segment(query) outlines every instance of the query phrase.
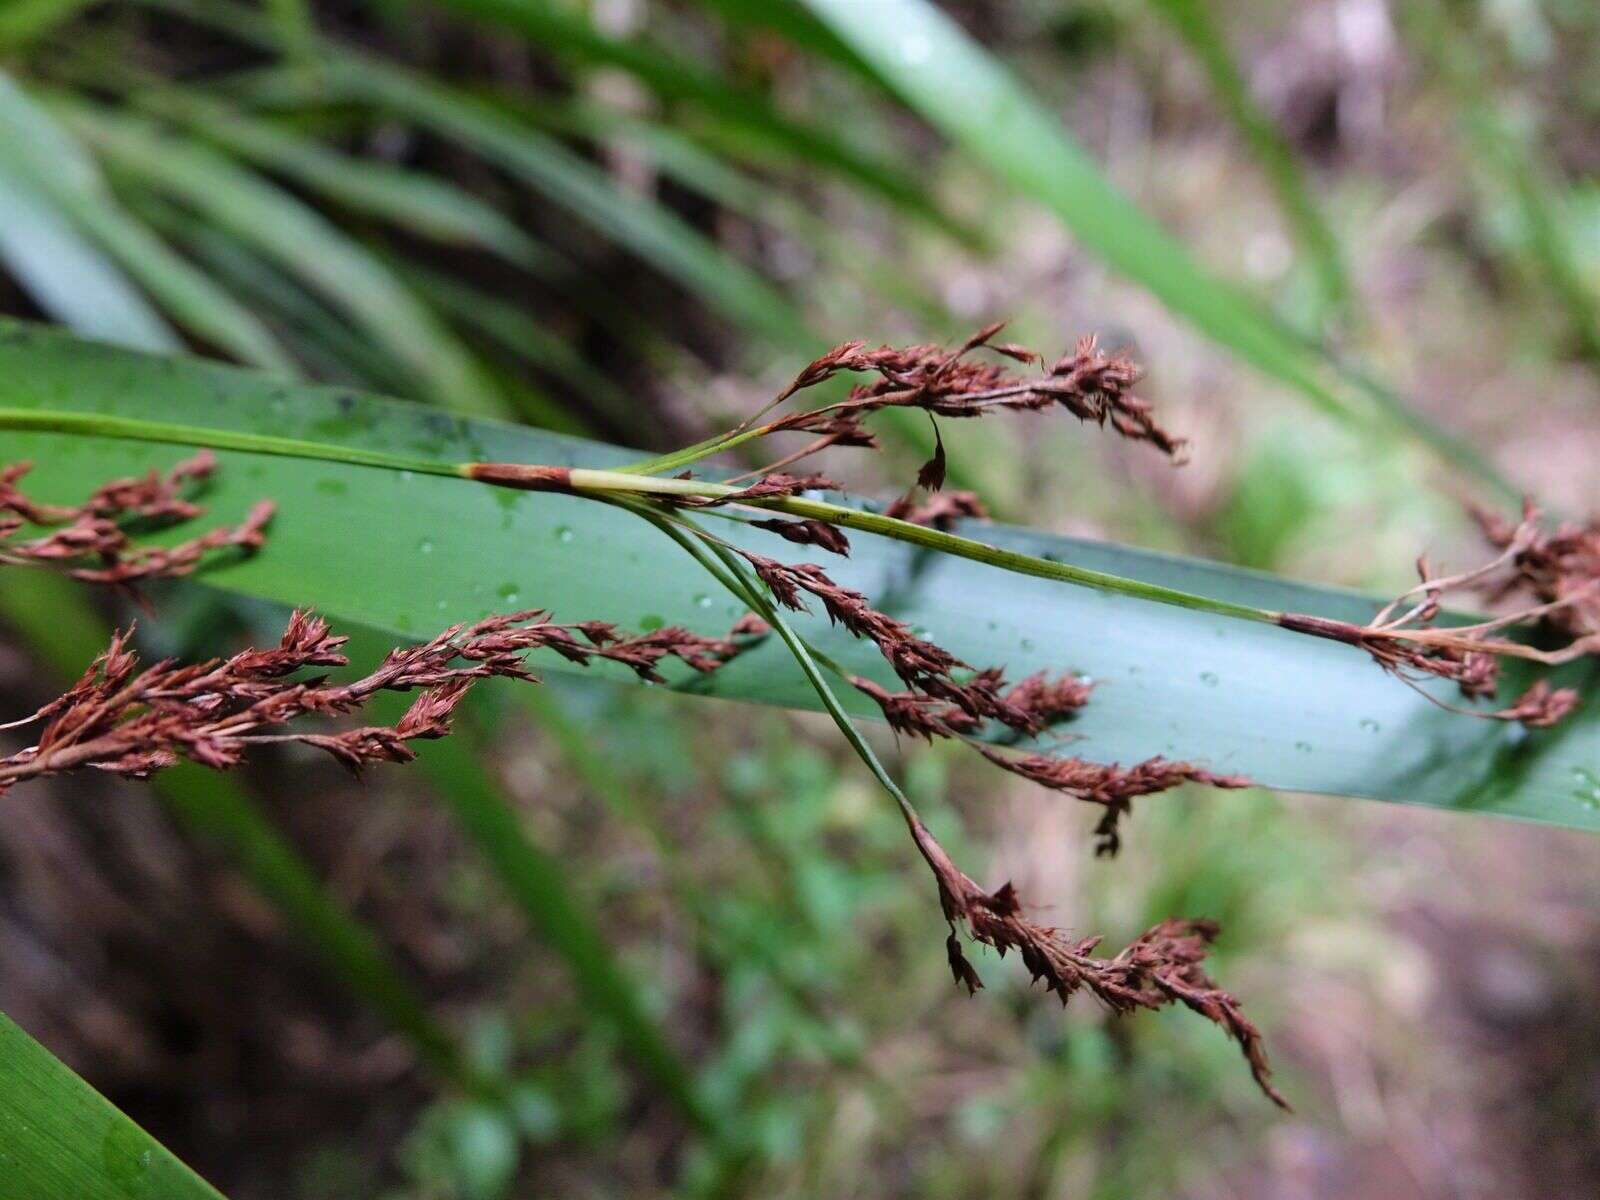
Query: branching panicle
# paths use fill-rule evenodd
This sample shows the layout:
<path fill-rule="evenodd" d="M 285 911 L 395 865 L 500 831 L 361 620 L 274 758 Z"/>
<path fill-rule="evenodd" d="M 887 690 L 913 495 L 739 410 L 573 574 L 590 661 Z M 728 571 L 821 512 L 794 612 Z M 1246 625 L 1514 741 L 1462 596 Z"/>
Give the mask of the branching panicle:
<path fill-rule="evenodd" d="M 1097 936 L 1074 939 L 1058 929 L 1038 924 L 1025 916 L 1018 894 L 1009 882 L 990 893 L 961 871 L 919 820 L 911 824 L 912 837 L 936 878 L 944 914 L 952 929 L 945 945 L 955 981 L 974 993 L 983 983 L 964 953 L 955 926 L 963 923 L 972 937 L 1003 955 L 1015 949 L 1034 980 L 1041 983 L 1065 1005 L 1079 990 L 1087 990 L 1119 1015 L 1181 1004 L 1220 1026 L 1241 1047 L 1260 1090 L 1282 1109 L 1289 1104 L 1270 1082 L 1270 1068 L 1260 1032 L 1244 1015 L 1236 998 L 1216 985 L 1205 972 L 1202 965 L 1219 930 L 1214 921 L 1169 919 L 1151 928 L 1113 958 L 1092 955 L 1102 939 Z"/>
<path fill-rule="evenodd" d="M 745 622 L 726 638 L 707 638 L 673 626 L 637 636 L 623 636 L 607 623 L 555 624 L 544 611 L 528 610 L 452 627 L 426 643 L 392 650 L 372 673 L 351 683 L 331 684 L 325 678 L 291 679 L 304 669 L 348 665 L 342 649 L 346 639 L 332 634 L 322 618 L 296 611 L 277 645 L 185 667 L 163 660 L 141 671 L 121 632 L 72 689 L 31 716 L 5 727 L 42 724 L 36 744 L 0 761 L 0 794 L 21 781 L 78 769 L 94 769 L 141 779 L 184 758 L 221 771 L 240 765 L 249 748 L 260 743 L 294 741 L 322 749 L 353 770 L 378 762 L 406 762 L 415 756 L 408 742 L 448 735 L 451 715 L 476 681 L 494 676 L 534 681 L 524 659 L 533 650 L 548 649 L 584 666 L 601 659 L 626 666 L 645 679 L 660 680 L 659 664 L 670 655 L 701 672 L 716 670 L 764 634 Z M 307 716 L 333 717 L 353 713 L 380 691 L 420 693 L 396 726 L 371 726 L 333 733 L 282 731 L 291 722 Z"/>
<path fill-rule="evenodd" d="M 1131 392 L 1141 373 L 1126 356 L 1101 354 L 1093 335 L 1080 339 L 1074 352 L 1061 358 L 1039 375 L 1025 376 L 1001 364 L 967 357 L 981 348 L 1025 365 L 1041 362 L 1040 356 L 1019 346 L 992 342 L 1004 324 L 996 324 L 981 330 L 953 351 L 931 344 L 869 350 L 860 341 L 843 344 L 810 364 L 779 397 L 775 404 L 846 371 L 878 376 L 871 382 L 855 385 L 846 401 L 772 421 L 765 431 L 800 430 L 842 439 L 865 432 L 860 419 L 888 407 L 916 407 L 933 415 L 954 418 L 978 417 L 995 410 L 1038 411 L 1058 405 L 1081 419 L 1110 426 L 1126 438 L 1148 442 L 1170 456 L 1179 457 L 1184 443 L 1157 424 L 1152 407 Z"/>
<path fill-rule="evenodd" d="M 1497 695 L 1502 659 L 1520 657 L 1552 666 L 1600 651 L 1600 523 L 1559 525 L 1552 533 L 1541 526 L 1539 509 L 1526 500 L 1518 523 L 1478 508 L 1472 512 L 1496 556 L 1477 568 L 1450 577 L 1435 576 L 1426 558 L 1418 559 L 1419 584 L 1383 608 L 1366 626 L 1296 613 L 1281 614 L 1277 622 L 1285 628 L 1351 644 L 1365 650 L 1385 670 L 1413 686 L 1428 677 L 1451 680 L 1468 700 L 1491 699 Z M 1508 706 L 1497 709 L 1466 709 L 1435 703 L 1470 715 L 1542 728 L 1556 724 L 1577 706 L 1580 696 L 1573 688 L 1554 688 L 1541 678 Z M 1517 604 L 1508 614 L 1471 625 L 1434 625 L 1448 593 L 1471 591 L 1490 604 Z M 1517 627 L 1541 626 L 1567 643 L 1549 651 L 1507 638 L 1501 632 Z"/>
<path fill-rule="evenodd" d="M 258 503 L 238 526 L 220 528 L 170 547 L 139 545 L 134 541 L 135 526 L 163 527 L 193 520 L 205 511 L 183 496 L 185 488 L 209 477 L 215 468 L 215 457 L 208 450 L 177 465 L 164 476 L 152 471 L 140 478 L 116 480 L 99 488 L 80 506 L 58 506 L 32 501 L 17 486 L 32 467 L 27 462 L 0 467 L 0 566 L 52 567 L 84 582 L 129 586 L 152 579 L 182 577 L 195 572 L 212 552 L 230 548 L 252 553 L 261 547 L 275 507 L 269 502 Z M 33 538 L 18 537 L 29 527 L 50 531 Z"/>

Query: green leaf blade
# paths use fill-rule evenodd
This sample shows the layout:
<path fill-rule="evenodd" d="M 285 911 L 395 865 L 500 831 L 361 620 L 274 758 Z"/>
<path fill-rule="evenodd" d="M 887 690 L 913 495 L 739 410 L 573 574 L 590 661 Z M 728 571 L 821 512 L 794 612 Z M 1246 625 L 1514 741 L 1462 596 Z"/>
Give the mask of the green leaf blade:
<path fill-rule="evenodd" d="M 220 1200 L 222 1195 L 4 1015 L 0 1014 L 0 1173 L 0 1188 L 7 1196 L 38 1198 L 71 1197 L 75 1200 Z"/>
<path fill-rule="evenodd" d="M 1251 777 L 1265 786 L 1487 812 L 1600 831 L 1600 710 L 1593 701 L 1556 730 L 1531 733 L 1442 711 L 1350 648 L 1278 629 L 1011 573 L 859 535 L 851 559 L 827 565 L 839 582 L 861 589 L 969 662 L 1005 666 L 1010 674 L 1074 670 L 1099 682 L 1094 700 L 1068 728 L 1074 752 L 1099 761 L 1131 761 L 1160 754 Z M 561 619 L 606 619 L 629 627 L 676 622 L 707 633 L 722 633 L 740 613 L 676 548 L 629 515 L 574 497 L 503 490 L 401 470 L 228 453 L 210 501 L 217 519 L 235 518 L 262 496 L 281 505 L 268 551 L 206 577 L 219 585 L 415 638 L 449 624 L 516 607 L 549 606 Z M 489 422 L 470 421 L 334 389 L 293 388 L 245 371 L 144 357 L 20 325 L 0 326 L 0 406 L 153 417 L 212 428 L 263 431 L 400 456 L 615 467 L 636 456 L 628 450 Z M 1376 607 L 1364 597 L 1208 563 L 997 525 L 972 525 L 965 532 L 993 544 L 1062 562 L 1250 605 L 1361 621 Z M 4 456 L 38 459 L 37 486 L 49 498 L 70 499 L 109 478 L 175 460 L 175 448 L 55 434 L 12 434 Z M 778 645 L 761 647 L 710 677 L 682 680 L 681 688 L 712 697 L 814 708 L 815 694 Z M 798 632 L 849 670 L 884 677 L 879 656 L 812 615 L 795 619 Z M 751 544 L 782 557 L 786 543 L 746 530 Z M 1589 667 L 1581 663 L 1558 674 L 1558 682 L 1583 682 Z M 1506 692 L 1529 681 L 1526 671 L 1512 670 Z"/>

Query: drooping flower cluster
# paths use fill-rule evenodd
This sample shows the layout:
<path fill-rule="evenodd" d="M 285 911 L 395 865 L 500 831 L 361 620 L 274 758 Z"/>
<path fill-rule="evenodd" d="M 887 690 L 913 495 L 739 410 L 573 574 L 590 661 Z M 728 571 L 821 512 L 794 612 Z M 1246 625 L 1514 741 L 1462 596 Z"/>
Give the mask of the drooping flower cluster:
<path fill-rule="evenodd" d="M 1003 954 L 1015 950 L 1035 981 L 1041 981 L 1065 1005 L 1074 993 L 1086 989 L 1119 1014 L 1181 1004 L 1220 1026 L 1238 1043 L 1261 1090 L 1283 1109 L 1291 1107 L 1270 1082 L 1270 1067 L 1259 1030 L 1244 1016 L 1236 997 L 1218 987 L 1201 966 L 1219 930 L 1214 921 L 1170 919 L 1152 927 L 1112 958 L 1094 957 L 1101 937 L 1072 938 L 1060 930 L 1028 920 L 1010 882 L 990 893 L 959 869 L 925 827 L 916 821 L 911 827 L 914 840 L 936 878 L 945 917 L 952 926 L 946 949 L 954 978 L 973 992 L 983 986 L 954 929 L 956 922 L 964 924 L 973 938 Z"/>
<path fill-rule="evenodd" d="M 152 579 L 180 577 L 193 573 L 211 553 L 230 548 L 250 553 L 260 548 L 275 507 L 269 502 L 258 503 L 238 526 L 219 528 L 173 546 L 144 545 L 135 541 L 138 530 L 165 527 L 195 519 L 205 511 L 186 498 L 183 492 L 210 476 L 215 467 L 215 457 L 208 451 L 180 463 L 163 476 L 153 471 L 139 478 L 111 481 L 78 506 L 49 505 L 29 499 L 17 486 L 32 466 L 26 462 L 0 467 L 0 565 L 52 567 L 85 582 L 129 586 Z M 32 538 L 22 536 L 30 527 L 45 531 Z"/>

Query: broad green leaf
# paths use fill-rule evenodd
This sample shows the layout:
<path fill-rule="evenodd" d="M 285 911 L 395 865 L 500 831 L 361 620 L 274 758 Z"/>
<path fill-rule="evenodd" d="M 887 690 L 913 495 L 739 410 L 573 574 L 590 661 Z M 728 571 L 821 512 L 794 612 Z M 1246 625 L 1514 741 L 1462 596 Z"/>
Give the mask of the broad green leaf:
<path fill-rule="evenodd" d="M 62 103 L 61 110 L 74 129 L 99 151 L 116 170 L 204 215 L 209 221 L 277 262 L 344 309 L 380 344 L 422 380 L 426 395 L 457 410 L 505 414 L 505 404 L 469 353 L 428 308 L 373 255 L 310 207 L 234 160 L 193 141 L 165 132 L 145 121 L 78 103 Z"/>
<path fill-rule="evenodd" d="M 1100 682 L 1093 701 L 1070 727 L 1073 751 L 1104 762 L 1163 754 L 1246 775 L 1267 786 L 1502 814 L 1600 830 L 1600 712 L 1594 700 L 1554 731 L 1532 732 L 1442 711 L 1349 648 L 1276 628 L 1030 577 L 858 534 L 851 559 L 828 565 L 840 582 L 860 588 L 971 663 L 1002 665 L 1016 677 L 1036 670 L 1079 671 Z M 211 502 L 217 519 L 236 517 L 261 496 L 281 504 L 268 551 L 207 575 L 213 584 L 410 636 L 425 636 L 450 623 L 525 605 L 546 606 L 563 619 L 606 619 L 637 628 L 675 622 L 706 632 L 723 631 L 740 613 L 677 547 L 630 515 L 585 499 L 504 490 L 397 470 L 226 451 Z M 223 366 L 151 358 L 15 323 L 0 327 L 0 412 L 93 414 L 168 421 L 208 429 L 263 433 L 410 457 L 611 466 L 637 459 L 638 452 L 443 414 L 327 388 L 302 388 Z M 1196 561 L 998 525 L 973 524 L 967 532 L 996 546 L 1236 603 L 1365 621 L 1375 606 L 1360 596 Z M 6 433 L 6 457 L 38 460 L 37 486 L 51 499 L 81 495 L 110 476 L 174 461 L 175 448 L 78 435 Z M 681 689 L 710 696 L 813 708 L 816 696 L 779 644 L 768 644 L 709 677 L 682 680 Z M 802 635 L 848 669 L 884 677 L 878 656 L 813 616 L 793 622 Z M 792 559 L 787 542 L 744 530 L 751 543 Z M 1578 663 L 1560 678 L 1583 681 L 1593 672 Z M 1505 692 L 1527 682 L 1526 672 L 1511 671 Z"/>
<path fill-rule="evenodd" d="M 1278 321 L 1245 292 L 1205 270 L 1178 241 L 1110 182 L 1087 153 L 1002 65 L 927 0 L 804 0 L 807 6 L 874 65 L 885 81 L 914 109 L 1018 191 L 1054 211 L 1085 246 L 1121 274 L 1148 289 L 1174 313 L 1263 372 L 1289 384 L 1322 409 L 1362 424 L 1398 424 L 1431 445 L 1438 453 L 1512 497 L 1515 493 L 1476 452 L 1411 410 L 1397 396 L 1341 364 Z"/>
<path fill-rule="evenodd" d="M 44 312 L 86 337 L 146 350 L 176 352 L 182 347 L 178 338 L 116 265 L 56 212 L 55 207 L 25 181 L 0 165 L 0 262 Z"/>
<path fill-rule="evenodd" d="M 955 222 L 933 202 L 921 182 L 901 165 L 882 162 L 822 125 L 801 123 L 780 113 L 763 94 L 731 85 L 718 74 L 673 54 L 668 48 L 642 35 L 619 37 L 602 32 L 587 17 L 547 0 L 440 0 L 445 6 L 514 30 L 572 61 L 601 64 L 628 72 L 664 100 L 690 102 L 710 118 L 806 166 L 829 171 L 974 245 L 977 239 L 971 230 Z M 833 122 L 834 128 L 849 130 L 847 122 Z"/>
<path fill-rule="evenodd" d="M 107 189 L 91 156 L 40 106 L 32 101 L 9 77 L 0 72 L 0 169 L 52 201 L 60 213 L 106 250 L 178 323 L 249 364 L 292 371 L 292 363 L 264 325 L 124 210 Z"/>
<path fill-rule="evenodd" d="M 11 1020 L 0 1013 L 0 1194 L 22 1200 L 221 1200 L 220 1194 Z"/>

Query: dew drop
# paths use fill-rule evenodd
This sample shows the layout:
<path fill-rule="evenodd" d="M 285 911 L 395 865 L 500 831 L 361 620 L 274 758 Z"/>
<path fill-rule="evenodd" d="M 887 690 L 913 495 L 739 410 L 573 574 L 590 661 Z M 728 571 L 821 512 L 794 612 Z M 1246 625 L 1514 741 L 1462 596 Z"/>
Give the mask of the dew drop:
<path fill-rule="evenodd" d="M 496 594 L 508 604 L 515 605 L 520 598 L 518 584 L 514 582 L 506 582 L 499 586 Z"/>
<path fill-rule="evenodd" d="M 556 541 L 562 544 L 569 544 L 574 540 L 575 534 L 571 527 L 567 526 L 560 526 L 555 531 L 555 537 Z"/>
<path fill-rule="evenodd" d="M 1019 644 L 1022 651 L 1032 651 L 1034 648 L 1034 643 L 1031 639 L 1023 638 Z"/>
<path fill-rule="evenodd" d="M 1219 677 L 1215 672 L 1207 671 L 1200 674 L 1199 679 L 1205 686 L 1213 688 L 1217 687 L 1219 683 Z"/>
<path fill-rule="evenodd" d="M 707 609 L 712 607 L 713 601 L 712 596 L 705 594 L 698 594 L 693 597 L 693 602 L 696 607 L 703 609 Z"/>
<path fill-rule="evenodd" d="M 417 550 L 419 554 L 426 555 L 433 553 L 435 547 L 433 542 L 429 539 L 424 538 L 417 544 Z"/>
<path fill-rule="evenodd" d="M 642 631 L 649 632 L 662 628 L 665 624 L 664 618 L 658 614 L 646 614 L 639 619 L 639 626 Z"/>
<path fill-rule="evenodd" d="M 1381 724 L 1377 721 L 1367 717 L 1359 722 L 1359 727 L 1366 732 L 1375 733 L 1381 731 Z"/>
<path fill-rule="evenodd" d="M 1600 810 L 1600 776 L 1593 771 L 1582 767 L 1574 767 L 1571 775 L 1578 785 L 1572 796 L 1585 808 L 1591 810 Z"/>
<path fill-rule="evenodd" d="M 1313 749 L 1312 744 L 1306 741 L 1296 741 L 1295 748 L 1298 752 L 1305 753 L 1310 753 Z"/>
<path fill-rule="evenodd" d="M 400 482 L 409 483 L 416 478 L 414 471 L 403 469 L 398 472 L 398 478 Z"/>

